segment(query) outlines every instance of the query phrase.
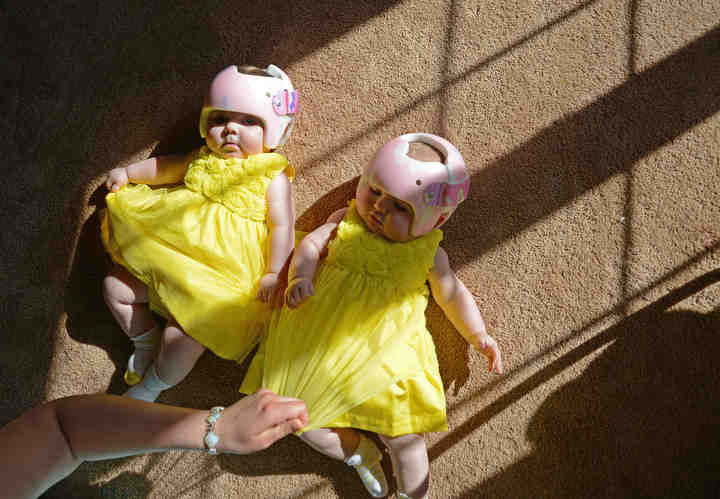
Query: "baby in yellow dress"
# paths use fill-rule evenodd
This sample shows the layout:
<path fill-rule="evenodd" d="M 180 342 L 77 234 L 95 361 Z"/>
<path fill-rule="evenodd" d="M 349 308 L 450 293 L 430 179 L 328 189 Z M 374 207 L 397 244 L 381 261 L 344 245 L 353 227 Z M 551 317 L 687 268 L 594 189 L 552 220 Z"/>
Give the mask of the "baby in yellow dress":
<path fill-rule="evenodd" d="M 287 306 L 273 312 L 267 335 L 249 369 L 240 391 L 251 393 L 261 386 L 282 395 L 296 397 L 306 402 L 311 420 L 300 437 L 320 452 L 354 466 L 371 496 L 384 497 L 388 488 L 380 462 L 383 454 L 358 429 L 377 433 L 390 451 L 400 497 L 425 497 L 429 484 L 429 464 L 422 432 L 447 430 L 444 393 L 432 339 L 425 325 L 425 311 L 429 294 L 427 282 L 438 304 L 467 341 L 489 358 L 489 371 L 502 372 L 501 354 L 495 340 L 488 334 L 473 297 L 450 269 L 447 254 L 439 245 L 443 235 L 439 228 L 467 196 L 470 179 L 459 151 L 446 140 L 431 134 L 418 133 L 399 136 L 383 146 L 365 169 L 350 207 L 332 214 L 327 223 L 305 237 L 292 257 L 286 299 Z M 318 266 L 318 262 L 327 249 L 327 258 Z"/>
<path fill-rule="evenodd" d="M 136 347 L 128 362 L 125 380 L 132 387 L 125 395 L 153 402 L 162 391 L 180 382 L 188 374 L 206 347 L 225 359 L 242 360 L 256 344 L 270 313 L 269 301 L 278 285 L 278 275 L 294 245 L 294 208 L 290 182 L 294 172 L 283 156 L 274 152 L 290 136 L 299 98 L 285 72 L 271 64 L 266 70 L 249 66 L 228 66 L 212 80 L 201 114 L 199 130 L 207 145 L 187 155 L 152 158 L 110 171 L 106 183 L 109 192 L 102 230 L 104 244 L 116 264 L 104 281 L 104 298 L 114 316 Z M 159 330 L 151 310 L 169 319 L 163 332 Z"/>

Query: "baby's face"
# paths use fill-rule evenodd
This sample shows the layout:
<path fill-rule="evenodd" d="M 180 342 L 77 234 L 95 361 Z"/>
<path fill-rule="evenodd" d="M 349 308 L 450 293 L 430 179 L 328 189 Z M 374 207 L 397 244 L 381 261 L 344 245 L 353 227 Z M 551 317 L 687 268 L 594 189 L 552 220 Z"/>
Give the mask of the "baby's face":
<path fill-rule="evenodd" d="M 262 121 L 258 118 L 248 114 L 238 112 L 217 110 L 210 113 L 208 117 L 208 126 L 206 138 L 206 144 L 212 151 L 224 157 L 246 158 L 247 156 L 263 152 L 263 142 L 264 132 Z"/>
<path fill-rule="evenodd" d="M 411 206 L 387 193 L 381 186 L 369 179 L 366 183 L 361 182 L 356 193 L 356 206 L 359 215 L 370 230 L 392 241 L 403 242 L 413 239 L 410 233 L 414 214 Z"/>

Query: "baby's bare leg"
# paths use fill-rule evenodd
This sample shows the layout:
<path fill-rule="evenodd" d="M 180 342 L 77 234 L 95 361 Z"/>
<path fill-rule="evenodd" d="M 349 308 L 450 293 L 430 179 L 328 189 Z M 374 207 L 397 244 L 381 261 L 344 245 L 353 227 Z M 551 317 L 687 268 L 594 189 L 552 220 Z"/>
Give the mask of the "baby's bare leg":
<path fill-rule="evenodd" d="M 119 265 L 115 265 L 109 274 L 103 280 L 103 292 L 105 301 L 116 320 L 125 333 L 130 337 L 139 335 L 155 327 L 156 323 L 148 306 L 149 299 L 147 286 L 123 267 Z"/>
<path fill-rule="evenodd" d="M 353 428 L 336 428 L 332 429 L 324 428 L 305 432 L 299 437 L 316 450 L 334 459 L 342 460 L 357 471 L 367 491 L 374 497 L 384 497 L 387 493 L 387 482 L 382 467 L 382 454 L 375 444 L 369 439 Z"/>
<path fill-rule="evenodd" d="M 350 457 L 357 448 L 360 440 L 360 434 L 355 430 L 351 428 L 335 428 L 333 429 L 325 428 L 308 431 L 299 436 L 302 440 L 319 452 L 335 459 L 344 461 Z"/>
<path fill-rule="evenodd" d="M 156 362 L 157 373 L 162 380 L 171 386 L 175 385 L 184 379 L 192 369 L 206 348 L 182 330 L 175 320 L 170 320 L 163 333 L 160 353 Z"/>
<path fill-rule="evenodd" d="M 429 486 L 429 462 L 423 434 L 407 434 L 396 437 L 380 436 L 388 448 L 390 454 L 397 483 L 399 493 L 404 493 L 408 497 L 418 499 L 427 497 Z"/>
<path fill-rule="evenodd" d="M 123 267 L 116 264 L 103 281 L 103 292 L 106 303 L 119 325 L 134 343 L 135 349 L 128 362 L 128 366 L 124 377 L 128 384 L 133 385 L 139 382 L 156 355 L 159 337 L 159 331 L 151 311 L 148 306 L 149 298 L 147 286 Z"/>

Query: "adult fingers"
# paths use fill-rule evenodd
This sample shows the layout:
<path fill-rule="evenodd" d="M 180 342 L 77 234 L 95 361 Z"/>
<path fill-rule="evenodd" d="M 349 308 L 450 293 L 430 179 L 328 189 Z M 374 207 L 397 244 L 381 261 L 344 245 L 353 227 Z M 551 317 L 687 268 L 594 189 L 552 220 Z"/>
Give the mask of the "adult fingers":
<path fill-rule="evenodd" d="M 297 418 L 307 418 L 307 408 L 303 401 L 295 399 L 286 398 L 282 400 L 275 399 L 265 405 L 262 409 L 262 416 L 264 424 L 273 425 L 289 420 Z"/>
<path fill-rule="evenodd" d="M 268 447 L 280 439 L 302 428 L 295 429 L 295 425 L 290 421 L 285 421 L 272 427 L 257 436 L 255 450 L 261 450 Z"/>
<path fill-rule="evenodd" d="M 287 396 L 279 395 L 265 388 L 261 388 L 255 393 L 265 399 L 265 405 L 276 402 L 304 402 L 300 399 L 296 398 Z"/>

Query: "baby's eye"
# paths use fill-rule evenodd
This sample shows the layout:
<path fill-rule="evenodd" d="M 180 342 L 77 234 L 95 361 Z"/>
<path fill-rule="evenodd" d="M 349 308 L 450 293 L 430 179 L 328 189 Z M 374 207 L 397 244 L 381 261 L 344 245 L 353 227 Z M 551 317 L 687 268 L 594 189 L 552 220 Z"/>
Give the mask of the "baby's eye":
<path fill-rule="evenodd" d="M 402 203 L 398 201 L 394 201 L 394 207 L 398 210 L 403 212 L 407 212 L 409 211 L 407 207 Z"/>
<path fill-rule="evenodd" d="M 371 193 L 377 196 L 379 196 L 381 193 L 382 192 L 378 189 L 374 187 L 370 187 L 369 189 Z"/>
<path fill-rule="evenodd" d="M 227 121 L 225 116 L 223 115 L 215 115 L 211 116 L 210 121 L 213 124 L 222 124 L 226 122 Z"/>
<path fill-rule="evenodd" d="M 260 121 L 256 118 L 252 117 L 246 117 L 241 121 L 243 125 L 250 126 L 255 126 L 260 125 Z"/>

